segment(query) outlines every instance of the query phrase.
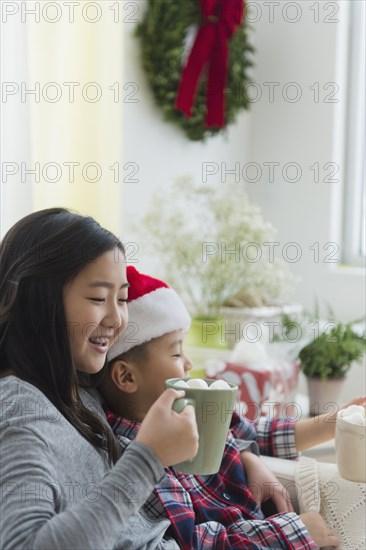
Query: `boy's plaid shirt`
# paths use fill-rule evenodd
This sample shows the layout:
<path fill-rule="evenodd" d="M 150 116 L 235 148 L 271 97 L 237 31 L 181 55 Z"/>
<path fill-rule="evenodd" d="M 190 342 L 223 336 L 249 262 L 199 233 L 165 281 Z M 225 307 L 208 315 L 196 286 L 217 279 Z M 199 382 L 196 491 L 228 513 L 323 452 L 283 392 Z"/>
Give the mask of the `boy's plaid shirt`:
<path fill-rule="evenodd" d="M 297 514 L 293 513 L 277 514 L 266 519 L 248 487 L 236 439 L 249 440 L 256 440 L 263 454 L 292 458 L 297 457 L 294 440 L 294 424 L 292 420 L 276 419 L 260 419 L 255 427 L 245 419 L 234 413 L 219 473 L 214 475 L 200 476 L 180 473 L 171 468 L 166 468 L 166 476 L 156 487 L 144 507 L 145 513 L 154 518 L 169 517 L 171 524 L 166 535 L 173 538 L 183 550 L 203 549 L 218 550 L 241 549 L 257 550 L 265 548 L 278 549 L 312 549 L 317 547 Z M 109 423 L 123 447 L 136 437 L 140 424 L 117 416 L 105 407 Z"/>

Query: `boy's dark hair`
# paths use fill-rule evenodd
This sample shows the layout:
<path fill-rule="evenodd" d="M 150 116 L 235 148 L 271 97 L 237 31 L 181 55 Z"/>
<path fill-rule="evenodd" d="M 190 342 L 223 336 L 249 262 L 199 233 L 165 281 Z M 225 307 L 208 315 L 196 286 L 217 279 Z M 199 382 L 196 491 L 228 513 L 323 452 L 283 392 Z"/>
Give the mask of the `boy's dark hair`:
<path fill-rule="evenodd" d="M 93 374 L 90 378 L 93 387 L 97 388 L 103 381 L 114 363 L 119 360 L 129 362 L 129 361 L 138 363 L 143 361 L 147 361 L 149 357 L 149 353 L 148 348 L 150 342 L 145 342 L 132 348 L 126 352 L 119 355 L 115 357 L 109 361 L 107 360 L 103 368 L 99 373 Z"/>
<path fill-rule="evenodd" d="M 140 362 L 148 360 L 149 354 L 148 348 L 150 342 L 145 342 L 132 348 L 126 352 L 118 356 L 111 361 L 110 364 L 119 359 L 120 360 L 136 362 Z"/>
<path fill-rule="evenodd" d="M 20 378 L 36 386 L 54 405 L 84 438 L 94 446 L 107 452 L 110 462 L 116 462 L 120 455 L 119 447 L 109 427 L 84 405 L 79 394 L 78 372 L 73 364 L 63 302 L 63 291 L 66 283 L 72 281 L 85 266 L 105 253 L 116 249 L 124 255 L 124 249 L 119 239 L 99 225 L 93 218 L 81 216 L 62 208 L 54 208 L 35 212 L 23 218 L 10 229 L 0 244 L 0 373 L 10 371 Z"/>

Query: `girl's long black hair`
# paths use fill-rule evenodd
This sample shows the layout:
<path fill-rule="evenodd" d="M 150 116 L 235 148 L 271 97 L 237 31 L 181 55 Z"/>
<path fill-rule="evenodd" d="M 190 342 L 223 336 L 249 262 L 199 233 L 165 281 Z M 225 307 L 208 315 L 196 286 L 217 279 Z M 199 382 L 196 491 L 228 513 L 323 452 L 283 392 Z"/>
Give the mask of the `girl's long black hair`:
<path fill-rule="evenodd" d="M 32 213 L 19 221 L 9 230 L 0 244 L 0 375 L 9 370 L 15 375 L 39 388 L 80 434 L 94 446 L 105 451 L 111 464 L 116 462 L 120 454 L 118 445 L 110 428 L 83 404 L 79 394 L 78 375 L 72 359 L 63 302 L 63 291 L 65 284 L 73 279 L 86 265 L 106 252 L 117 248 L 124 254 L 123 245 L 114 235 L 100 226 L 93 218 L 81 216 L 62 208 L 53 208 Z"/>

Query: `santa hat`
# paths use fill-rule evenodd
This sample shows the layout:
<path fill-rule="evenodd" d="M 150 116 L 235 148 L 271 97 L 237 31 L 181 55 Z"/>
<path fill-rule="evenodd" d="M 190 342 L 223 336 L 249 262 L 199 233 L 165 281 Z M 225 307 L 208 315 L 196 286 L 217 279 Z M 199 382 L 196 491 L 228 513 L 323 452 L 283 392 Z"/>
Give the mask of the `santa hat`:
<path fill-rule="evenodd" d="M 188 331 L 191 320 L 188 311 L 175 291 L 162 281 L 141 273 L 134 266 L 127 266 L 127 279 L 130 284 L 128 302 L 129 322 L 109 351 L 106 357 L 109 361 L 137 346 L 168 333 L 179 330 Z"/>

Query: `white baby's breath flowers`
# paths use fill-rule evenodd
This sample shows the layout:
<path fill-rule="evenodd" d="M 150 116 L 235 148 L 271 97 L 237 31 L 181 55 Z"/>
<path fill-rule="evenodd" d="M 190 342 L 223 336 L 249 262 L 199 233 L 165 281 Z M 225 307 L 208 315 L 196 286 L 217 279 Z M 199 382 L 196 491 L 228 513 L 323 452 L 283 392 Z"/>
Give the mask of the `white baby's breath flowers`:
<path fill-rule="evenodd" d="M 296 279 L 283 260 L 270 257 L 268 244 L 277 242 L 276 229 L 264 220 L 260 208 L 252 204 L 242 184 L 233 182 L 220 185 L 194 185 L 189 178 L 181 178 L 173 185 L 168 193 L 157 192 L 142 223 L 143 235 L 149 239 L 151 249 L 160 266 L 160 275 L 179 293 L 196 316 L 216 316 L 224 305 L 241 307 L 250 306 L 261 306 L 288 299 Z"/>

